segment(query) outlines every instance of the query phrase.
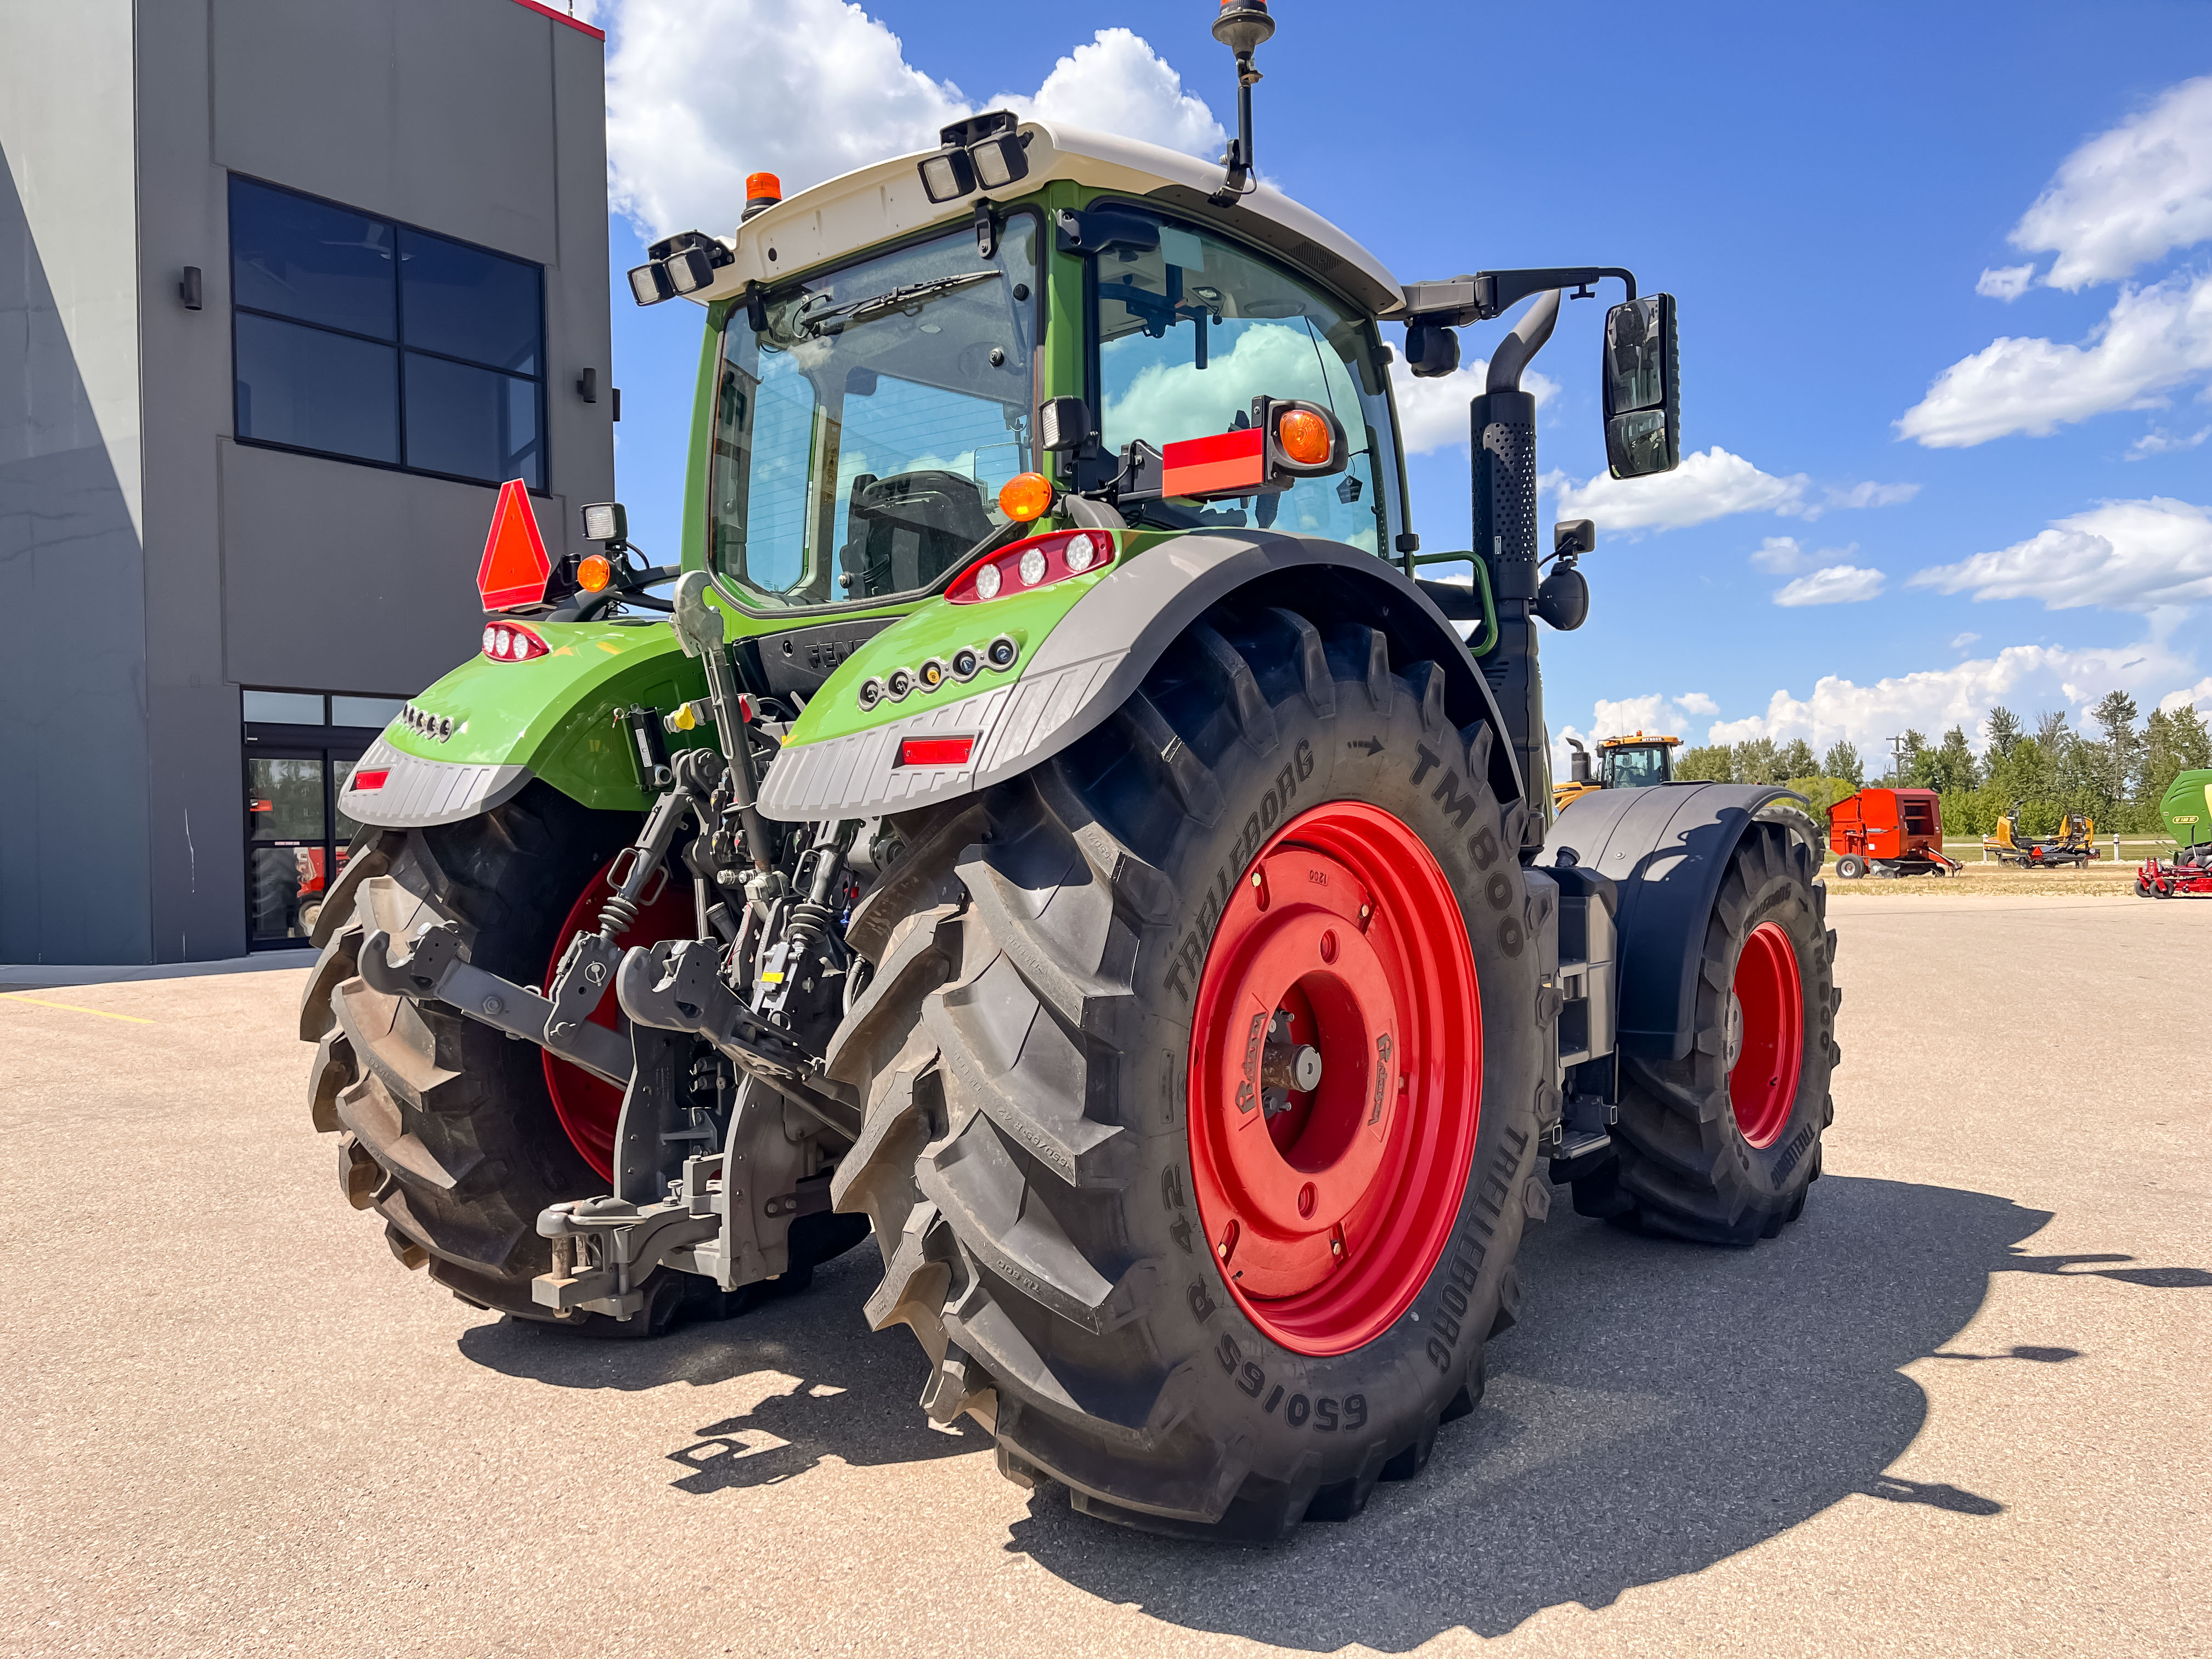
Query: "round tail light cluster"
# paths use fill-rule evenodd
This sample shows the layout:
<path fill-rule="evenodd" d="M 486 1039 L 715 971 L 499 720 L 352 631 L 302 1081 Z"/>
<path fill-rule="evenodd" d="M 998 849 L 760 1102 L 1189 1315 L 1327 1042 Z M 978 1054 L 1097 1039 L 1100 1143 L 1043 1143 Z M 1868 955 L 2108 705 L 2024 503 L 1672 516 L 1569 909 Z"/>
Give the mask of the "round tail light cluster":
<path fill-rule="evenodd" d="M 483 654 L 495 661 L 521 661 L 547 655 L 550 649 L 543 639 L 526 627 L 509 623 L 495 623 L 485 627 L 483 636 Z"/>
<path fill-rule="evenodd" d="M 1103 531 L 1076 530 L 1054 532 L 1013 544 L 976 562 L 956 578 L 946 592 L 949 603 L 975 604 L 1028 591 L 1059 580 L 1102 569 L 1114 561 L 1115 551 L 1113 536 Z"/>

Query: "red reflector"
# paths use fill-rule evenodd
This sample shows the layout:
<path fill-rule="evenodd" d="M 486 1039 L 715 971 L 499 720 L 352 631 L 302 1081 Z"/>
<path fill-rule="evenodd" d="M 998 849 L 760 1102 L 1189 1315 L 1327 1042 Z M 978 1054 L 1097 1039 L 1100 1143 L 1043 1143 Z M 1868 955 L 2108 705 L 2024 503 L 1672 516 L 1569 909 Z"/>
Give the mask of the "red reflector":
<path fill-rule="evenodd" d="M 969 761 L 975 739 L 971 735 L 949 738 L 910 738 L 901 741 L 897 764 L 901 766 L 931 766 L 964 765 Z"/>
<path fill-rule="evenodd" d="M 1265 433 L 1260 427 L 1168 443 L 1163 449 L 1163 495 L 1170 497 L 1193 496 L 1259 488 L 1266 483 Z"/>
<path fill-rule="evenodd" d="M 378 790 L 383 787 L 388 780 L 389 769 L 380 769 L 368 772 L 356 771 L 349 778 L 349 787 L 354 791 L 363 792 Z"/>
<path fill-rule="evenodd" d="M 543 602 L 552 568 L 524 482 L 517 478 L 501 485 L 491 526 L 480 562 L 477 583 L 484 608 L 493 612 Z"/>

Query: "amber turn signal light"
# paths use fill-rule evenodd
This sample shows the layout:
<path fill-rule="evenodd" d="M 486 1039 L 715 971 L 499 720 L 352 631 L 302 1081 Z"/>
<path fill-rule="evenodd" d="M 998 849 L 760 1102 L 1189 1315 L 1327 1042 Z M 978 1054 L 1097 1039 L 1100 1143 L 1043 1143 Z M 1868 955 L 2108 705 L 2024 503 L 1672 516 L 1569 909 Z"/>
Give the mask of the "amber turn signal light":
<path fill-rule="evenodd" d="M 605 590 L 611 583 L 613 573 L 610 561 L 603 554 L 588 555 L 580 562 L 577 573 L 578 585 L 586 591 L 595 593 Z"/>
<path fill-rule="evenodd" d="M 1320 465 L 1328 461 L 1331 440 L 1328 424 L 1319 415 L 1309 410 L 1293 409 L 1284 413 L 1277 426 L 1277 439 L 1282 453 L 1289 460 L 1302 465 Z"/>
<path fill-rule="evenodd" d="M 1034 521 L 1052 507 L 1054 494 L 1053 485 L 1044 475 L 1036 472 L 1024 472 L 1014 477 L 1001 487 L 997 497 L 1000 508 L 1011 520 L 1024 523 Z"/>

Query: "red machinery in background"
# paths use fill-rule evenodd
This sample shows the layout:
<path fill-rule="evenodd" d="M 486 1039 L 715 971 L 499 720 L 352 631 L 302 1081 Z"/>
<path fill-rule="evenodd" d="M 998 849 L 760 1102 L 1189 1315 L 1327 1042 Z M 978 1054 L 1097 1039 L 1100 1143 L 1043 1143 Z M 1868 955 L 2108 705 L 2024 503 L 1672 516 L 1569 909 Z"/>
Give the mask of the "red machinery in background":
<path fill-rule="evenodd" d="M 2212 895 L 2212 844 L 2195 844 L 2179 850 L 2173 858 L 2162 859 L 2154 855 L 2139 865 L 2135 890 L 2138 896 L 2164 898 L 2182 895 Z"/>
<path fill-rule="evenodd" d="M 1962 866 L 1943 853 L 1940 799 L 1936 791 L 1923 789 L 1864 788 L 1837 803 L 1829 811 L 1830 843 L 1836 855 L 1835 874 L 1851 880 L 1869 873 L 1887 878 L 1923 874 L 1948 875 Z"/>

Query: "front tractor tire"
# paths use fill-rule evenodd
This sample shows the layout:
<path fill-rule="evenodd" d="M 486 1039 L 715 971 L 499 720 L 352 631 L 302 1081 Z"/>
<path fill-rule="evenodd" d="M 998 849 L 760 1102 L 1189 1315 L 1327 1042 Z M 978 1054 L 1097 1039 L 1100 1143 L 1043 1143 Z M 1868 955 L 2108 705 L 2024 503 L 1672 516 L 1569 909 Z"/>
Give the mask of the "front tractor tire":
<path fill-rule="evenodd" d="M 1514 1258 L 1525 1220 L 1548 1202 L 1534 1168 L 1542 1079 L 1535 915 L 1516 856 L 1524 810 L 1492 794 L 1488 726 L 1449 724 L 1437 663 L 1390 664 L 1383 635 L 1362 624 L 1258 607 L 1209 612 L 1097 732 L 1024 777 L 908 825 L 909 848 L 853 918 L 850 936 L 878 969 L 831 1048 L 830 1068 L 866 1091 L 865 1129 L 832 1187 L 838 1206 L 870 1214 L 887 1271 L 867 1310 L 874 1325 L 908 1324 L 932 1366 L 922 1403 L 941 1422 L 966 1410 L 994 1430 L 1005 1474 L 1065 1484 L 1079 1510 L 1156 1531 L 1259 1539 L 1359 1511 L 1377 1480 L 1411 1478 L 1429 1458 L 1440 1422 L 1469 1412 L 1481 1390 L 1483 1341 L 1515 1316 Z"/>
<path fill-rule="evenodd" d="M 1816 860 L 1803 841 L 1773 825 L 1754 825 L 1733 850 L 1705 926 L 1694 1001 L 1694 1025 L 1687 1053 L 1675 1060 L 1623 1054 L 1619 1117 L 1610 1150 L 1571 1176 L 1576 1211 L 1649 1233 L 1734 1246 L 1773 1237 L 1801 1215 L 1821 1164 L 1821 1136 L 1833 1115 L 1830 1077 L 1841 1055 L 1832 1029 L 1842 994 L 1833 984 L 1834 933 L 1825 927 L 1826 890 L 1814 879 Z"/>

